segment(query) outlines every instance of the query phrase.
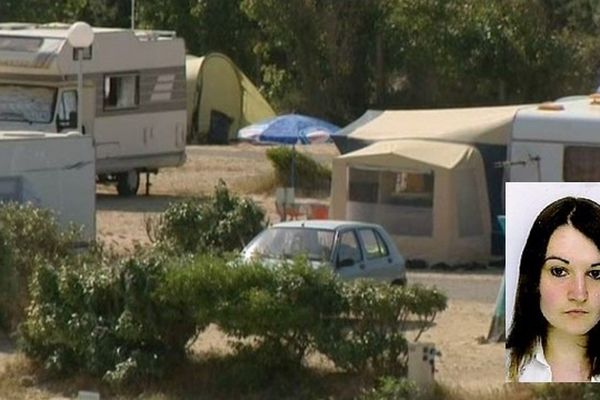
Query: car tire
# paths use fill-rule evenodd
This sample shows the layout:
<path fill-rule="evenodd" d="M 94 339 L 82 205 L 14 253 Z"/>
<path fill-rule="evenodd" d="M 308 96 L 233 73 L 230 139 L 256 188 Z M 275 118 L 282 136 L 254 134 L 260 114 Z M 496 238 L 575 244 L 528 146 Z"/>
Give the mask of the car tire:
<path fill-rule="evenodd" d="M 135 170 L 131 170 L 129 171 L 117 174 L 117 191 L 120 196 L 125 197 L 136 196 L 140 183 L 140 179 L 139 172 Z"/>
<path fill-rule="evenodd" d="M 392 285 L 397 286 L 402 286 L 402 287 L 406 286 L 407 283 L 406 278 L 401 278 L 403 279 L 396 279 L 391 282 Z"/>

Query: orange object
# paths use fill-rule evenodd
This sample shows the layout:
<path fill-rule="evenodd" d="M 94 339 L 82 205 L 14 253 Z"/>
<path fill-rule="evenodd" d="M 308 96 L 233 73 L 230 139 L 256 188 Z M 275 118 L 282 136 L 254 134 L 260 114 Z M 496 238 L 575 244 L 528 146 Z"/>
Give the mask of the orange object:
<path fill-rule="evenodd" d="M 328 219 L 328 206 L 324 205 L 312 205 L 311 208 L 311 219 Z"/>

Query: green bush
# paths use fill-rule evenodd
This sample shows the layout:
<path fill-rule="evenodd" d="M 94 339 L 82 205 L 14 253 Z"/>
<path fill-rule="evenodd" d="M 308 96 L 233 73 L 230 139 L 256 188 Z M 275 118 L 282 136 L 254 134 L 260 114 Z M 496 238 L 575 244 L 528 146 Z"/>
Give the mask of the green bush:
<path fill-rule="evenodd" d="M 37 208 L 30 204 L 7 203 L 0 206 L 0 325 L 12 332 L 23 318 L 25 309 L 29 300 L 27 286 L 33 270 L 36 266 L 44 263 L 55 264 L 68 257 L 73 256 L 73 244 L 81 239 L 80 230 L 74 227 L 64 231 L 59 227 L 54 215 L 51 210 Z"/>
<path fill-rule="evenodd" d="M 323 322 L 332 315 L 337 315 L 346 309 L 342 292 L 342 284 L 328 268 L 315 269 L 304 259 L 297 259 L 292 262 L 270 267 L 266 267 L 258 264 L 238 266 L 232 270 L 231 289 L 227 299 L 220 308 L 216 321 L 225 332 L 240 339 L 251 337 L 256 338 L 253 345 L 259 345 L 264 368 L 291 364 L 300 365 L 309 350 L 314 349 L 314 336 Z"/>
<path fill-rule="evenodd" d="M 288 146 L 286 147 L 282 146 L 268 149 L 266 155 L 274 167 L 279 185 L 287 187 L 290 186 L 290 182 L 292 162 L 292 157 L 294 157 L 295 175 L 295 188 L 308 194 L 329 191 L 331 180 L 331 170 L 308 156 L 295 150 Z"/>
<path fill-rule="evenodd" d="M 416 400 L 423 397 L 423 395 L 415 383 L 404 378 L 384 377 L 379 380 L 377 387 L 365 392 L 358 400 Z"/>
<path fill-rule="evenodd" d="M 160 216 L 157 224 L 152 233 L 159 248 L 175 254 L 183 252 L 190 253 L 199 253 L 210 252 L 221 253 L 239 250 L 257 234 L 266 227 L 265 212 L 252 200 L 235 196 L 229 192 L 224 182 L 220 181 L 215 190 L 214 196 L 206 200 L 195 198 L 170 205 L 164 213 Z"/>
<path fill-rule="evenodd" d="M 343 282 L 328 268 L 316 268 L 303 258 L 275 265 L 252 264 L 205 255 L 189 255 L 169 259 L 159 253 L 137 256 L 116 264 L 93 262 L 64 263 L 58 269 L 46 263 L 36 267 L 31 284 L 31 304 L 21 330 L 24 351 L 52 371 L 63 373 L 82 371 L 115 383 L 130 382 L 141 378 L 161 376 L 170 366 L 184 358 L 187 345 L 211 323 L 217 324 L 226 334 L 235 339 L 234 348 L 242 365 L 232 369 L 242 371 L 249 365 L 253 365 L 258 374 L 240 372 L 240 386 L 267 385 L 274 378 L 300 371 L 308 353 L 319 351 L 344 370 L 371 371 L 378 376 L 405 372 L 407 348 L 405 333 L 408 323 L 427 329 L 437 313 L 445 308 L 446 298 L 436 291 L 416 286 L 407 288 L 373 283 L 365 281 L 351 284 Z"/>
<path fill-rule="evenodd" d="M 349 283 L 340 281 L 329 268 L 314 268 L 305 258 L 275 265 L 247 264 L 202 257 L 194 259 L 191 265 L 168 277 L 167 282 L 168 292 L 177 293 L 180 299 L 193 303 L 199 329 L 212 322 L 218 324 L 225 333 L 238 339 L 237 350 L 241 355 L 256 351 L 256 359 L 262 369 L 275 371 L 284 369 L 291 365 L 299 366 L 309 352 L 317 350 L 327 356 L 340 368 L 353 371 L 372 370 L 376 375 L 406 373 L 407 344 L 405 333 L 408 328 L 416 329 L 416 336 L 429 327 L 437 314 L 446 308 L 446 297 L 435 290 L 426 289 L 420 286 L 400 287 L 364 281 Z"/>
<path fill-rule="evenodd" d="M 139 258 L 126 260 L 116 265 L 83 264 L 79 265 L 64 264 L 58 269 L 45 264 L 36 268 L 31 285 L 31 304 L 28 309 L 27 318 L 21 327 L 21 340 L 23 349 L 27 355 L 42 362 L 49 371 L 64 374 L 80 371 L 101 377 L 111 383 L 125 383 L 144 377 L 161 376 L 169 366 L 184 359 L 186 343 L 194 335 L 196 327 L 191 309 L 177 300 L 176 292 L 165 297 L 160 289 L 169 269 L 165 260 L 158 257 Z"/>
<path fill-rule="evenodd" d="M 340 367 L 348 370 L 359 371 L 372 370 L 376 375 L 391 374 L 405 375 L 408 350 L 408 344 L 404 333 L 410 323 L 418 329 L 415 340 L 419 338 L 421 333 L 429 327 L 437 314 L 446 308 L 447 300 L 445 296 L 437 291 L 417 285 L 405 287 L 377 284 L 367 281 L 359 281 L 344 286 L 343 295 L 348 304 L 347 312 L 331 321 L 317 338 L 317 348 L 331 359 Z"/>

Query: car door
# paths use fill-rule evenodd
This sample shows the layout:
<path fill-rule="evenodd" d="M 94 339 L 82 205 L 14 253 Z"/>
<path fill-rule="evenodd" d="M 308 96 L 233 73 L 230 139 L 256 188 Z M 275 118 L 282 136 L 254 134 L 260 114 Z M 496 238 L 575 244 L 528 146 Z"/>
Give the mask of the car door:
<path fill-rule="evenodd" d="M 338 237 L 336 241 L 336 249 L 334 257 L 334 265 L 337 273 L 344 279 L 357 279 L 365 276 L 365 270 L 364 257 L 356 231 L 353 229 L 346 229 L 338 233 Z"/>
<path fill-rule="evenodd" d="M 374 279 L 390 282 L 399 277 L 399 270 L 391 254 L 389 247 L 380 233 L 375 228 L 358 228 L 358 235 L 365 259 L 364 264 L 365 264 L 364 273 L 367 276 Z"/>

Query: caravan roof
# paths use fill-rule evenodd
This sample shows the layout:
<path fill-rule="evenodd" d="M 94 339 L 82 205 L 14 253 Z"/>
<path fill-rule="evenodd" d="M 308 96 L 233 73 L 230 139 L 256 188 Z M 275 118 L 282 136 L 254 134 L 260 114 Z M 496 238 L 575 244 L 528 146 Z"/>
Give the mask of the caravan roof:
<path fill-rule="evenodd" d="M 598 133 L 598 124 L 600 120 L 600 104 L 587 96 L 560 99 L 553 103 L 554 107 L 544 106 L 531 106 L 519 111 L 518 116 L 515 120 L 513 130 L 512 139 L 551 142 L 561 142 L 598 144 L 600 140 Z"/>

